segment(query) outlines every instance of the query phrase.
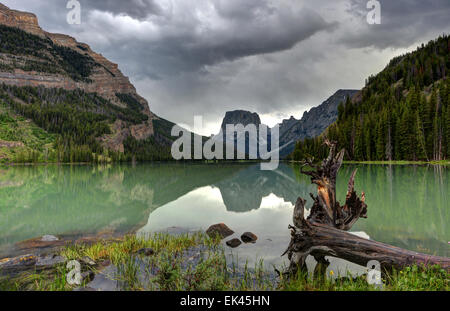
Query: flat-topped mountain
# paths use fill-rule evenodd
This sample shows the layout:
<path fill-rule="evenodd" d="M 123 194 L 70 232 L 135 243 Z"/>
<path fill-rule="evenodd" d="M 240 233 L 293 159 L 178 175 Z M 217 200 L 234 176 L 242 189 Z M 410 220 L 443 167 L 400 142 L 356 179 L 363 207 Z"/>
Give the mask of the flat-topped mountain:
<path fill-rule="evenodd" d="M 95 52 L 86 44 L 77 42 L 75 38 L 66 35 L 46 32 L 39 25 L 37 17 L 31 13 L 17 11 L 0 4 L 0 96 L 3 104 L 0 113 L 7 115 L 14 121 L 24 117 L 43 130 L 53 145 L 47 147 L 56 153 L 58 148 L 69 154 L 82 149 L 89 153 L 87 149 L 97 154 L 103 153 L 103 149 L 130 156 L 148 157 L 156 152 L 160 155 L 163 147 L 165 155 L 171 139 L 170 132 L 171 123 L 158 117 L 151 112 L 147 101 L 137 93 L 135 88 L 117 66 L 100 54 Z M 0 132 L 0 140 L 22 142 L 26 147 L 22 150 L 12 150 L 29 154 L 35 152 L 42 158 L 43 147 L 39 137 L 22 137 L 18 134 L 11 137 Z M 2 153 L 0 157 L 7 160 L 14 160 L 10 154 Z M 26 106 L 26 102 L 33 105 Z M 26 124 L 19 124 L 25 128 Z"/>
<path fill-rule="evenodd" d="M 231 125 L 241 124 L 245 126 L 249 124 L 254 124 L 257 128 L 261 123 L 260 116 L 256 113 L 242 110 L 236 110 L 234 111 L 230 111 L 226 112 L 226 113 L 221 126 L 221 129 L 225 132 L 227 123 L 228 124 L 233 124 Z"/>
<path fill-rule="evenodd" d="M 257 133 L 259 133 L 259 126 L 261 123 L 260 117 L 257 113 L 243 110 L 227 111 L 223 119 L 221 127 L 219 134 L 214 136 L 216 140 L 223 141 L 225 145 L 234 145 L 235 151 L 238 153 L 235 153 L 236 157 L 239 153 L 240 156 L 244 157 L 249 154 L 250 139 L 251 139 L 250 135 L 246 134 L 243 138 L 245 141 L 245 149 L 241 150 L 239 144 L 238 146 L 238 141 L 241 136 L 236 134 L 231 137 L 227 136 L 226 131 L 226 125 L 237 125 L 239 124 L 245 127 L 251 124 L 255 125 Z M 259 140 L 259 136 L 257 134 L 255 143 L 258 144 Z M 257 155 L 259 154 L 257 150 Z"/>

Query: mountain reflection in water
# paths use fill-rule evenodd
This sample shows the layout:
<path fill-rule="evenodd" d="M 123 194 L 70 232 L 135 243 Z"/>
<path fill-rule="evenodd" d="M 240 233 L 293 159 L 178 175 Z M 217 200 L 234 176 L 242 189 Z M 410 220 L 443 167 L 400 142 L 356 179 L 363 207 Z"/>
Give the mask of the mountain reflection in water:
<path fill-rule="evenodd" d="M 232 251 L 254 258 L 263 257 L 270 262 L 281 262 L 279 256 L 284 250 L 290 238 L 287 226 L 291 221 L 293 205 L 299 195 L 311 202 L 308 193 L 316 191 L 307 176 L 300 175 L 298 166 L 283 164 L 275 171 L 261 171 L 258 164 L 196 164 L 163 163 L 155 164 L 105 166 L 59 166 L 5 167 L 0 169 L 0 255 L 4 255 L 14 248 L 17 242 L 47 234 L 70 236 L 121 234 L 132 232 L 143 234 L 175 226 L 188 230 L 206 229 L 209 225 L 223 221 L 234 230 L 238 236 L 245 231 L 251 231 L 258 235 L 258 242 L 253 245 L 243 245 Z M 359 165 L 356 181 L 356 190 L 365 190 L 368 207 L 368 219 L 360 219 L 354 227 L 354 231 L 366 232 L 372 239 L 417 251 L 445 256 L 449 255 L 447 242 L 449 235 L 448 228 L 450 204 L 448 199 L 450 170 L 448 166 L 403 166 Z M 340 171 L 337 184 L 338 200 L 344 200 L 347 181 L 355 165 L 345 165 Z"/>

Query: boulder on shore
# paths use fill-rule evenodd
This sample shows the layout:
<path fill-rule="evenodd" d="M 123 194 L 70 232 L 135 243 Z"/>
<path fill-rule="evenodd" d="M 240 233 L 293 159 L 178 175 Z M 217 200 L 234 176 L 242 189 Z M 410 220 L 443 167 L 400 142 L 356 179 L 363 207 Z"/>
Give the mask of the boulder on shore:
<path fill-rule="evenodd" d="M 211 226 L 206 230 L 206 233 L 211 237 L 218 235 L 223 239 L 235 233 L 229 227 L 223 223 L 219 223 Z"/>
<path fill-rule="evenodd" d="M 258 238 L 256 235 L 251 232 L 244 232 L 246 233 L 242 234 L 241 238 L 244 243 L 255 243 Z"/>
<path fill-rule="evenodd" d="M 49 242 L 58 241 L 59 239 L 59 238 L 53 235 L 44 235 L 43 237 L 42 235 L 41 241 L 45 242 Z"/>
<path fill-rule="evenodd" d="M 234 238 L 226 242 L 227 245 L 232 248 L 235 248 L 241 245 L 242 243 L 238 238 Z"/>

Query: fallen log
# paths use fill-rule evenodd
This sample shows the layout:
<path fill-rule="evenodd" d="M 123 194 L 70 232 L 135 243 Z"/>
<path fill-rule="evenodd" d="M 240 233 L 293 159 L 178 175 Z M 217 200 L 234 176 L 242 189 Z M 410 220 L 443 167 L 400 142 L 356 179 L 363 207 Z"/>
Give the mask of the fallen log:
<path fill-rule="evenodd" d="M 355 170 L 352 174 L 349 181 L 345 204 L 342 207 L 336 199 L 336 180 L 338 171 L 342 164 L 345 151 L 343 150 L 336 154 L 336 143 L 325 140 L 330 149 L 329 157 L 319 165 L 315 165 L 312 159 L 307 159 L 301 169 L 302 173 L 311 177 L 311 182 L 317 184 L 318 192 L 317 196 L 310 194 L 313 200 L 313 204 L 309 216 L 305 220 L 304 213 L 306 200 L 299 197 L 295 205 L 293 216 L 293 226 L 289 225 L 291 232 L 291 242 L 283 255 L 287 254 L 290 261 L 289 267 L 285 274 L 295 274 L 299 269 L 306 270 L 306 260 L 307 256 L 313 256 L 318 263 L 315 270 L 315 274 L 323 274 L 329 263 L 324 256 L 338 257 L 360 265 L 365 266 L 372 260 L 378 261 L 383 272 L 390 272 L 393 268 L 398 269 L 415 264 L 428 266 L 437 264 L 448 271 L 450 270 L 450 258 L 428 255 L 404 249 L 372 240 L 365 239 L 348 232 L 358 219 L 367 217 L 367 208 L 364 191 L 359 198 L 354 189 Z M 307 165 L 316 170 L 304 171 L 303 167 Z"/>

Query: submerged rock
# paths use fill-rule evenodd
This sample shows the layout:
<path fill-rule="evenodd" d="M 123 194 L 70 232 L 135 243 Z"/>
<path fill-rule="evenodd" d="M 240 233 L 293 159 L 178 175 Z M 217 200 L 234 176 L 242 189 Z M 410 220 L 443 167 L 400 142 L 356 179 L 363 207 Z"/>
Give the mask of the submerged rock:
<path fill-rule="evenodd" d="M 251 232 L 244 232 L 246 233 L 242 234 L 241 238 L 244 243 L 255 243 L 258 238 L 256 235 Z"/>
<path fill-rule="evenodd" d="M 55 254 L 51 254 L 43 257 L 38 257 L 37 259 L 36 266 L 52 266 L 65 262 L 65 258 L 61 256 L 59 256 Z"/>
<path fill-rule="evenodd" d="M 92 270 L 88 270 L 88 271 L 82 273 L 81 276 L 82 280 L 88 282 L 90 282 L 95 278 L 95 274 Z"/>
<path fill-rule="evenodd" d="M 235 233 L 229 227 L 223 223 L 219 223 L 211 226 L 206 230 L 206 233 L 211 237 L 218 235 L 223 239 Z"/>
<path fill-rule="evenodd" d="M 41 256 L 37 256 L 32 254 L 28 254 L 12 258 L 9 258 L 0 262 L 0 275 L 7 275 L 11 277 L 25 271 L 30 271 L 37 272 L 45 270 L 52 269 L 58 264 L 62 263 L 66 260 L 61 256 L 53 255 Z"/>
<path fill-rule="evenodd" d="M 148 256 L 152 256 L 155 252 L 152 248 L 141 248 L 143 249 L 139 249 L 136 253 L 140 255 Z"/>
<path fill-rule="evenodd" d="M 28 255 L 24 255 L 17 257 L 13 258 L 9 258 L 5 260 L 0 263 L 0 273 L 2 273 L 6 274 L 9 272 L 16 272 L 25 270 L 35 266 L 37 261 L 37 257 L 31 254 L 26 254 Z"/>
<path fill-rule="evenodd" d="M 43 237 L 42 235 L 41 241 L 45 242 L 49 242 L 58 241 L 59 239 L 59 238 L 53 235 L 44 235 Z"/>
<path fill-rule="evenodd" d="M 235 248 L 241 245 L 242 243 L 238 238 L 234 238 L 226 242 L 227 245 L 232 248 Z"/>
<path fill-rule="evenodd" d="M 67 242 L 54 236 L 44 235 L 44 236 L 31 239 L 23 241 L 16 243 L 16 253 L 24 254 L 25 253 L 32 253 L 36 254 L 45 253 L 53 253 Z"/>
<path fill-rule="evenodd" d="M 92 266 L 96 265 L 96 262 L 94 260 L 87 256 L 85 256 L 81 258 L 81 261 L 86 264 Z"/>

